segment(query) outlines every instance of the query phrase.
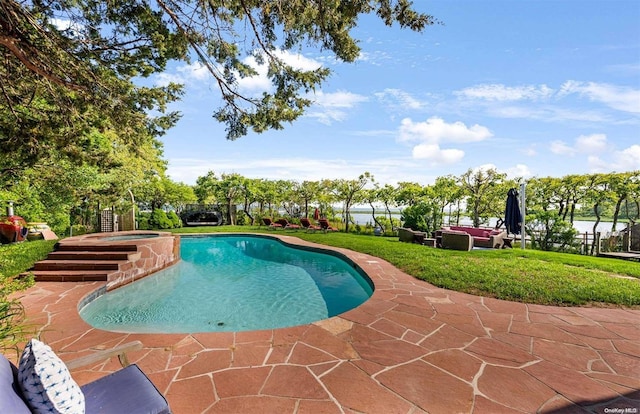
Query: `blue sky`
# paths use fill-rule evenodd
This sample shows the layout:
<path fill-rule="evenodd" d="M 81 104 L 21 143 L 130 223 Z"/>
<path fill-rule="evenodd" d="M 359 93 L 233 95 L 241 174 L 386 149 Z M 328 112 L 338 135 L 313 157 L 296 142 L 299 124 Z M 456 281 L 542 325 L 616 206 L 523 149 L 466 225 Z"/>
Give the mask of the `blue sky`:
<path fill-rule="evenodd" d="M 159 85 L 173 79 L 186 83 L 186 97 L 171 108 L 184 114 L 178 125 L 162 137 L 165 158 L 169 161 L 168 175 L 175 180 L 190 184 L 211 170 L 217 173 L 236 173 L 253 178 L 308 180 L 354 178 L 368 170 L 380 184 L 411 181 L 426 185 L 443 175 L 459 176 L 470 168 L 494 167 L 511 177 L 561 177 L 568 174 L 640 170 L 640 1 L 596 0 L 487 1 L 473 0 L 414 1 L 416 9 L 434 15 L 445 24 L 428 27 L 423 33 L 386 27 L 374 16 L 363 16 L 353 34 L 360 41 L 361 57 L 352 64 L 338 62 L 327 52 L 305 49 L 302 55 L 286 54 L 286 59 L 304 67 L 328 66 L 334 73 L 313 98 L 315 102 L 306 115 L 283 130 L 245 136 L 235 141 L 226 141 L 224 127 L 210 116 L 220 103 L 216 86 L 199 65 L 176 64 L 153 80 Z M 242 90 L 251 92 L 265 86 L 263 78 L 257 77 L 240 85 Z"/>

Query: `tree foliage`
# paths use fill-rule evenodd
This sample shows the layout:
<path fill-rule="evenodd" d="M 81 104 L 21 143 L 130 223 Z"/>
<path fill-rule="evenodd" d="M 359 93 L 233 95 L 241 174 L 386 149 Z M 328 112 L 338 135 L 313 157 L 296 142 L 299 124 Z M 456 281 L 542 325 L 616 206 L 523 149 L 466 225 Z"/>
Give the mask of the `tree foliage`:
<path fill-rule="evenodd" d="M 138 108 L 161 107 L 179 91 L 172 84 L 166 89 L 131 88 L 130 80 L 136 76 L 145 77 L 164 70 L 170 60 L 197 61 L 209 71 L 219 89 L 221 106 L 214 112 L 215 119 L 226 124 L 228 139 L 235 139 L 246 134 L 249 128 L 257 132 L 282 128 L 283 122 L 295 121 L 312 102 L 307 96 L 331 74 L 328 68 L 298 68 L 287 62 L 282 51 L 298 51 L 309 46 L 330 51 L 341 61 L 352 62 L 359 56 L 358 42 L 350 34 L 362 14 L 376 14 L 388 27 L 397 22 L 403 28 L 419 31 L 437 22 L 434 17 L 414 10 L 410 0 L 288 1 L 222 0 L 111 0 L 107 2 L 88 0 L 67 0 L 27 1 L 5 0 L 0 3 L 0 57 L 3 61 L 0 83 L 13 87 L 2 92 L 4 109 L 15 118 L 50 123 L 60 130 L 69 116 L 56 116 L 60 109 L 69 108 L 66 115 L 74 115 L 72 124 L 78 124 L 89 108 L 111 120 L 126 115 L 120 105 L 135 113 Z M 239 87 L 239 80 L 266 72 L 272 87 L 258 95 L 243 94 Z M 29 140 L 19 137 L 25 145 Z"/>

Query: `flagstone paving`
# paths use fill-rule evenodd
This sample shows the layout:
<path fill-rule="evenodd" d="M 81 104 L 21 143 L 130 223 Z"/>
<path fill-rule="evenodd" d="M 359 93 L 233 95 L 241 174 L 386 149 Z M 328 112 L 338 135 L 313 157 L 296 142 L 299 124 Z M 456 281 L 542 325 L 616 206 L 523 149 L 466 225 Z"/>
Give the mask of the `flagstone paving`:
<path fill-rule="evenodd" d="M 92 328 L 78 316 L 77 305 L 83 297 L 101 286 L 101 282 L 38 282 L 21 297 L 30 322 L 40 335 L 65 361 L 136 339 L 145 347 L 128 355 L 131 362 L 137 363 L 166 397 L 174 413 L 411 413 L 640 413 L 640 311 L 631 309 L 548 307 L 490 299 L 441 289 L 405 274 L 379 258 L 337 248 L 366 270 L 376 287 L 373 296 L 360 307 L 330 319 L 299 327 L 251 332 L 179 334 L 131 334 L 107 332 Z M 116 359 L 71 372 L 81 385 L 120 368 Z M 279 236 L 291 243 L 313 245 L 290 236 Z"/>

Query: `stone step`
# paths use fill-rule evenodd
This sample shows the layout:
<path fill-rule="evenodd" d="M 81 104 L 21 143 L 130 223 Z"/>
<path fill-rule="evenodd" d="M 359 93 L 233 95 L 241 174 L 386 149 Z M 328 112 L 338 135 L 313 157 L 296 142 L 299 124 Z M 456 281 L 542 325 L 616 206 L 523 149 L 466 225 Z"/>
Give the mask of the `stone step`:
<path fill-rule="evenodd" d="M 41 271 L 42 270 L 72 270 L 76 271 L 87 270 L 110 270 L 115 271 L 121 269 L 125 264 L 131 263 L 126 260 L 111 261 L 99 260 L 47 260 L 49 259 L 35 263 L 33 270 Z"/>
<path fill-rule="evenodd" d="M 99 270 L 75 270 L 77 271 L 69 270 L 32 270 L 24 274 L 25 275 L 30 273 L 34 275 L 35 281 L 42 282 L 76 282 L 99 281 L 107 281 L 109 271 Z"/>
<path fill-rule="evenodd" d="M 134 261 L 139 259 L 141 255 L 141 252 L 129 251 L 81 251 L 71 250 L 69 251 L 54 251 L 48 254 L 47 260 L 73 260 L 94 261 L 98 260 L 111 261 L 125 260 Z"/>
<path fill-rule="evenodd" d="M 102 242 L 94 245 L 88 243 L 82 244 L 72 244 L 58 243 L 56 246 L 56 251 L 137 251 L 137 245 L 133 244 L 119 244 L 115 243 L 111 244 Z"/>

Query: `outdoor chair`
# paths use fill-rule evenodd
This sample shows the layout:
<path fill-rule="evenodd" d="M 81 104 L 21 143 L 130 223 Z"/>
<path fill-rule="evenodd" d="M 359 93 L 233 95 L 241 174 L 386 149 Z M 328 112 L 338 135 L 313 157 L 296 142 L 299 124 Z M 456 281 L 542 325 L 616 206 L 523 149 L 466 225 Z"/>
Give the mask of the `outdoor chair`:
<path fill-rule="evenodd" d="M 170 409 L 166 400 L 149 379 L 135 364 L 129 365 L 125 353 L 142 348 L 142 342 L 136 341 L 107 350 L 102 351 L 65 363 L 57 357 L 50 347 L 37 340 L 31 340 L 25 349 L 17 367 L 4 356 L 0 354 L 0 413 L 25 414 L 36 412 L 76 412 L 110 414 L 171 414 Z M 68 370 L 98 363 L 117 355 L 123 368 L 111 374 L 79 387 L 71 377 Z"/>
<path fill-rule="evenodd" d="M 468 251 L 472 250 L 473 246 L 473 237 L 467 233 L 459 231 L 442 231 L 442 238 L 441 242 L 442 248 L 447 249 L 455 250 Z"/>
<path fill-rule="evenodd" d="M 273 222 L 271 218 L 264 217 L 262 220 L 263 224 L 267 226 L 270 229 L 275 229 L 282 228 L 284 227 L 280 224 L 275 222 Z"/>
<path fill-rule="evenodd" d="M 307 232 L 311 231 L 322 230 L 320 226 L 312 224 L 308 218 L 303 218 L 300 219 L 300 221 L 302 226 Z"/>
<path fill-rule="evenodd" d="M 324 232 L 331 231 L 338 231 L 338 229 L 331 226 L 327 219 L 322 219 L 322 218 L 318 220 L 318 222 L 321 228 Z"/>
<path fill-rule="evenodd" d="M 296 224 L 291 223 L 285 218 L 281 218 L 276 221 L 277 225 L 278 223 L 284 229 L 296 230 L 301 228 L 301 226 Z"/>

